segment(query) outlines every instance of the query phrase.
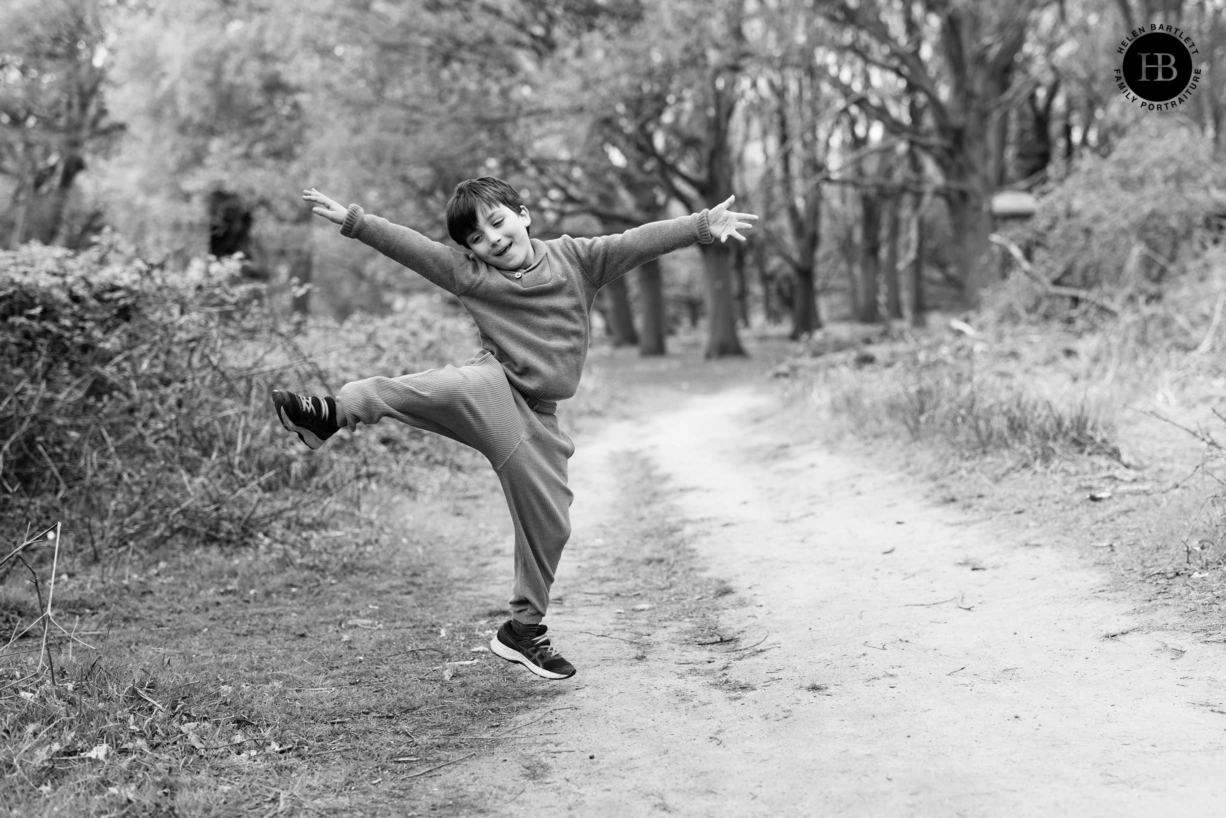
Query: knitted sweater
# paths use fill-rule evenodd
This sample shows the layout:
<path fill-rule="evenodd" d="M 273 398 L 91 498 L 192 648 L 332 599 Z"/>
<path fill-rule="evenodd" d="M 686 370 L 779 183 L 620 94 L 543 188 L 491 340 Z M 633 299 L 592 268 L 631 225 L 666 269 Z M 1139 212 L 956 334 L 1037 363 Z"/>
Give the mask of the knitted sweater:
<path fill-rule="evenodd" d="M 430 239 L 416 231 L 364 213 L 359 205 L 351 205 L 340 232 L 368 245 L 458 297 L 478 327 L 482 347 L 492 353 L 503 366 L 509 381 L 528 398 L 555 402 L 575 395 L 590 341 L 589 315 L 598 289 L 644 263 L 672 251 L 697 243 L 711 243 L 708 212 L 647 224 L 616 235 L 578 239 L 567 236 L 547 241 L 531 239 L 535 260 L 526 270 L 513 272 L 497 269 L 466 253 Z"/>

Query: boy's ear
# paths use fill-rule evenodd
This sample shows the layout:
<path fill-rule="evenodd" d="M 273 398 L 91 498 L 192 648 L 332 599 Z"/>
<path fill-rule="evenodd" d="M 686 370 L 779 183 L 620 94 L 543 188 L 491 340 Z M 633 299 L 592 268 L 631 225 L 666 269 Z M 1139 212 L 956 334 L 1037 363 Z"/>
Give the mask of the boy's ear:
<path fill-rule="evenodd" d="M 529 212 L 526 206 L 521 206 L 519 215 L 525 226 L 526 227 L 531 225 L 531 217 Z"/>

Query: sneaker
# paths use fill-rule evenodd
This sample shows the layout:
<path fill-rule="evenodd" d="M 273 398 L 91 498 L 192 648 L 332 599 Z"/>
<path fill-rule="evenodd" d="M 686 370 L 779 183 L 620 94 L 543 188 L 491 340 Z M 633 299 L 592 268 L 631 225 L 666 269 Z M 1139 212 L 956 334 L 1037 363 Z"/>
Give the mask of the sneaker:
<path fill-rule="evenodd" d="M 490 643 L 490 648 L 493 653 L 509 661 L 522 664 L 533 673 L 545 679 L 556 680 L 568 678 L 575 674 L 575 668 L 560 655 L 552 646 L 546 633 L 547 627 L 540 624 L 536 636 L 518 637 L 512 627 L 512 623 L 509 619 L 500 628 Z"/>
<path fill-rule="evenodd" d="M 310 397 L 280 390 L 273 390 L 271 396 L 279 418 L 285 429 L 296 433 L 311 450 L 317 449 L 330 437 L 340 429 L 336 420 L 335 401 L 331 398 Z"/>

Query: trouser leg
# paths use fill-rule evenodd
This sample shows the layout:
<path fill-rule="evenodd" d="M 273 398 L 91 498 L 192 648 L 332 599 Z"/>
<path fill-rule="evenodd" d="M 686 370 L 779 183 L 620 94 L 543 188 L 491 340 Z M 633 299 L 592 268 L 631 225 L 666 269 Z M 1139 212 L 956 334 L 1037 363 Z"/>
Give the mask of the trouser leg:
<path fill-rule="evenodd" d="M 373 424 L 384 418 L 391 418 L 420 429 L 437 433 L 475 448 L 487 457 L 497 470 L 519 445 L 524 425 L 516 402 L 517 394 L 508 382 L 500 363 L 487 353 L 459 367 L 451 366 L 395 378 L 375 377 L 345 384 L 336 398 L 340 415 L 352 430 L 358 423 Z"/>
<path fill-rule="evenodd" d="M 569 509 L 573 496 L 567 484 L 567 460 L 573 453 L 573 443 L 559 429 L 556 415 L 536 413 L 508 382 L 498 361 L 488 354 L 458 367 L 451 366 L 396 378 L 372 378 L 345 384 L 337 398 L 341 416 L 352 429 L 358 423 L 372 424 L 389 417 L 423 430 L 432 431 L 475 448 L 488 458 L 500 479 L 514 528 L 514 581 L 510 606 L 515 620 L 530 624 L 539 623 L 547 611 L 550 588 L 564 547 L 570 535 Z"/>
<path fill-rule="evenodd" d="M 573 495 L 567 484 L 567 462 L 574 450 L 573 443 L 559 429 L 556 416 L 534 414 L 519 397 L 517 403 L 526 412 L 524 436 L 516 450 L 497 472 L 505 494 L 515 531 L 515 572 L 510 605 L 513 618 L 527 624 L 538 624 L 548 609 L 550 591 L 561 555 L 571 533 L 569 511 Z"/>

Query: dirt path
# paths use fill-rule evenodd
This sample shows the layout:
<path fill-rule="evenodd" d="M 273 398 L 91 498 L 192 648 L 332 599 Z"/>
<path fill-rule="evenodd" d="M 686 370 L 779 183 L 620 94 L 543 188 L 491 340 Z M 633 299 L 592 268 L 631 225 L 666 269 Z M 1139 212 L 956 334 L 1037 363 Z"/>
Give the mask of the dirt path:
<path fill-rule="evenodd" d="M 791 432 L 797 410 L 782 411 L 760 377 L 752 385 L 712 386 L 702 394 L 658 384 L 635 395 L 632 416 L 580 436 L 573 465 L 575 535 L 555 588 L 562 603 L 549 618 L 580 674 L 524 732 L 536 736 L 501 754 L 498 814 L 536 814 L 545 802 L 579 816 L 634 815 L 1217 815 L 1226 810 L 1226 650 L 1190 639 L 1134 611 L 1136 600 L 1108 591 L 1105 577 L 1079 557 L 1036 543 L 1025 516 L 979 523 L 931 502 L 908 480 L 829 453 Z M 701 571 L 726 582 L 713 638 L 702 638 L 676 589 L 665 585 L 607 594 L 619 544 L 640 535 L 646 514 L 663 530 L 679 523 Z"/>

